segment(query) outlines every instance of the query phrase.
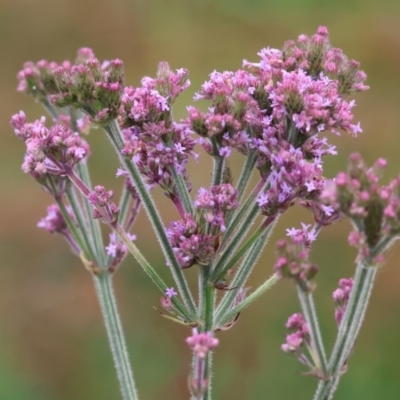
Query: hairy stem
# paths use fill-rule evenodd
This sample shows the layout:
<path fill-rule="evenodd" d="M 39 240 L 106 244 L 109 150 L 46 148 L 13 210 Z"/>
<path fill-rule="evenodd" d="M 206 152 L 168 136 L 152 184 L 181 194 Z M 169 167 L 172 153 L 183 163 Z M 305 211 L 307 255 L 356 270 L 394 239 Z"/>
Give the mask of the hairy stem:
<path fill-rule="evenodd" d="M 133 161 L 122 156 L 121 151 L 124 145 L 123 137 L 116 120 L 106 125 L 105 130 L 115 149 L 131 178 L 154 229 L 164 254 L 168 262 L 171 272 L 184 302 L 191 315 L 195 318 L 197 314 L 195 304 L 186 279 L 175 256 L 175 254 L 169 241 L 160 216 L 137 167 Z"/>
<path fill-rule="evenodd" d="M 180 201 L 181 201 L 184 211 L 189 214 L 193 214 L 193 206 L 192 202 L 186 182 L 182 174 L 178 174 L 175 168 L 172 168 L 171 171 L 172 176 L 176 185 L 176 189 L 178 193 Z"/>
<path fill-rule="evenodd" d="M 94 282 L 96 291 L 106 328 L 108 338 L 113 357 L 122 394 L 124 400 L 138 400 L 138 395 L 126 346 L 123 330 L 117 308 L 116 300 L 113 292 L 112 281 L 112 277 L 108 272 L 104 272 L 99 275 L 94 277 Z"/>
<path fill-rule="evenodd" d="M 219 281 L 226 274 L 229 269 L 233 268 L 236 264 L 244 255 L 250 248 L 258 239 L 267 228 L 272 224 L 276 217 L 272 216 L 266 218 L 259 228 L 249 238 L 236 253 L 233 257 L 232 254 L 238 246 L 238 242 L 242 239 L 238 233 L 235 238 L 227 247 L 222 255 L 220 259 L 217 263 L 215 268 L 211 275 L 210 280 L 215 283 Z M 238 232 L 243 234 L 244 236 L 246 232 Z"/>
<path fill-rule="evenodd" d="M 278 278 L 275 273 L 266 281 L 247 297 L 239 304 L 235 307 L 230 310 L 224 315 L 220 319 L 218 322 L 219 326 L 222 326 L 230 321 L 236 317 L 238 313 L 248 306 L 262 295 L 275 284 L 278 282 Z"/>
<path fill-rule="evenodd" d="M 246 233 L 254 221 L 258 214 L 259 207 L 255 200 L 260 192 L 266 185 L 265 180 L 261 180 L 253 190 L 246 200 L 231 216 L 227 224 L 227 228 L 223 235 L 222 244 L 223 248 L 226 244 L 226 243 L 230 241 L 234 235 L 235 231 L 240 231 L 243 224 L 246 229 L 247 227 Z"/>
<path fill-rule="evenodd" d="M 349 357 L 352 351 L 357 337 L 364 319 L 377 270 L 377 267 L 366 265 L 361 262 L 357 267 L 353 285 L 348 303 L 340 325 L 338 334 L 328 366 L 328 379 L 320 382 L 314 396 L 314 400 L 328 400 L 332 399 L 339 383 L 340 378 Z"/>
<path fill-rule="evenodd" d="M 325 349 L 322 339 L 319 323 L 317 316 L 313 297 L 312 293 L 305 292 L 298 284 L 297 289 L 298 295 L 302 311 L 310 329 L 311 345 L 314 351 L 312 355 L 315 367 L 321 372 L 321 376 L 325 377 L 327 369 L 327 361 Z"/>
<path fill-rule="evenodd" d="M 226 291 L 217 308 L 215 315 L 216 326 L 221 327 L 220 321 L 224 316 L 233 306 L 240 290 L 243 290 L 244 285 L 249 277 L 262 253 L 263 249 L 267 243 L 268 239 L 272 233 L 274 227 L 277 221 L 276 219 L 260 236 L 247 253 L 236 274 L 230 283 L 231 289 Z"/>
<path fill-rule="evenodd" d="M 254 150 L 250 150 L 245 162 L 239 178 L 237 186 L 238 194 L 238 199 L 239 201 L 242 197 L 249 183 L 252 172 L 256 163 L 257 158 L 256 151 Z"/>
<path fill-rule="evenodd" d="M 90 231 L 89 236 L 92 240 L 93 246 L 95 252 L 99 263 L 103 265 L 105 262 L 106 255 L 105 257 L 104 244 L 100 224 L 100 222 L 92 217 L 92 207 L 86 198 L 84 196 L 83 201 L 86 212 L 86 218 L 88 222 L 88 228 Z M 89 189 L 91 191 L 91 182 L 87 164 L 83 162 L 79 162 L 77 166 L 77 174 Z"/>

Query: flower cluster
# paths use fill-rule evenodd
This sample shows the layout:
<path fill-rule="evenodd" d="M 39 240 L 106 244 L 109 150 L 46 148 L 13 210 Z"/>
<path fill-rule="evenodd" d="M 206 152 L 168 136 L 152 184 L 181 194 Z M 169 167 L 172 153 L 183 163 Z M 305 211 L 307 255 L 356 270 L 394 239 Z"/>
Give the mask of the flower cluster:
<path fill-rule="evenodd" d="M 210 80 L 204 83 L 200 92 L 195 95 L 194 100 L 206 99 L 213 103 L 206 114 L 193 107 L 188 107 L 189 116 L 188 121 L 194 131 L 200 136 L 209 139 L 199 141 L 211 155 L 229 157 L 231 147 L 244 154 L 248 153 L 251 137 L 247 128 L 261 130 L 262 113 L 256 101 L 252 96 L 258 83 L 257 78 L 245 70 L 239 70 L 235 72 L 226 71 L 222 73 L 215 71 L 210 75 Z"/>
<path fill-rule="evenodd" d="M 217 230 L 223 232 L 226 230 L 224 218 L 227 212 L 234 210 L 239 206 L 239 202 L 237 200 L 237 190 L 229 183 L 226 183 L 218 185 L 212 186 L 210 190 L 201 187 L 198 192 L 197 198 L 194 203 L 196 208 L 204 211 L 204 219 L 208 222 L 219 229 Z"/>
<path fill-rule="evenodd" d="M 47 207 L 47 215 L 38 222 L 37 227 L 45 229 L 47 232 L 61 234 L 66 240 L 75 254 L 79 254 L 80 250 L 78 245 L 71 232 L 67 224 L 60 208 L 57 204 L 53 204 Z M 73 224 L 76 223 L 71 207 L 65 207 L 65 211 Z"/>
<path fill-rule="evenodd" d="M 284 240 L 277 241 L 277 260 L 274 267 L 275 272 L 279 278 L 284 278 L 282 277 L 293 279 L 304 291 L 309 292 L 313 291 L 315 287 L 315 283 L 312 280 L 318 271 L 317 266 L 311 264 L 309 260 L 310 247 L 312 242 L 316 239 L 316 233 L 314 229 L 310 229 L 310 225 L 302 224 L 302 229 L 297 229 L 293 228 L 287 230 L 287 234 L 291 239 L 291 244 Z"/>
<path fill-rule="evenodd" d="M 327 182 L 321 198 L 329 203 L 335 209 L 351 219 L 355 229 L 350 233 L 349 240 L 350 245 L 357 247 L 359 251 L 358 258 L 360 260 L 370 257 L 374 258 L 376 255 L 374 250 L 378 248 L 380 256 L 374 261 L 378 262 L 382 261 L 382 251 L 387 248 L 394 238 L 400 234 L 400 177 L 393 180 L 387 185 L 381 185 L 379 181 L 387 162 L 383 159 L 379 159 L 371 168 L 367 167 L 359 154 L 355 153 L 350 156 L 347 173 L 342 172 L 337 175 L 335 180 Z"/>
<path fill-rule="evenodd" d="M 58 205 L 57 204 L 53 204 L 47 207 L 47 215 L 38 222 L 37 227 L 42 228 L 51 233 L 56 233 L 65 234 L 68 230 L 68 228 L 64 218 Z M 72 217 L 72 212 L 69 206 L 67 209 L 68 214 Z"/>
<path fill-rule="evenodd" d="M 335 319 L 339 327 L 343 317 L 350 295 L 353 285 L 354 279 L 350 278 L 346 279 L 344 278 L 339 280 L 339 286 L 333 293 L 333 298 L 335 305 Z"/>
<path fill-rule="evenodd" d="M 243 61 L 242 68 L 236 71 L 213 72 L 193 99 L 209 101 L 209 108 L 204 112 L 188 106 L 188 118 L 178 121 L 173 118 L 172 109 L 175 100 L 190 84 L 187 69 L 172 70 L 166 62 L 159 63 L 155 78 L 144 77 L 137 87 L 125 86 L 122 60 L 117 59 L 100 63 L 91 49 L 80 49 L 76 61 L 27 63 L 18 75 L 19 90 L 31 95 L 50 112 L 54 125 L 47 129 L 44 117 L 29 124 L 23 112 L 13 115 L 11 122 L 15 132 L 26 144 L 26 154 L 22 169 L 33 176 L 56 200 L 38 226 L 50 232 L 63 235 L 98 282 L 99 299 L 106 289 L 108 300 L 113 302 L 110 277 L 130 252 L 162 292 L 161 306 L 173 315 L 161 315 L 194 328 L 186 341 L 194 356 L 189 385 L 193 399 L 206 397 L 211 375 L 209 354 L 220 342 L 213 336 L 216 331 L 229 329 L 237 320 L 242 310 L 281 278 L 288 278 L 296 283 L 302 310 L 288 319 L 286 341 L 281 347 L 284 352 L 295 356 L 325 384 L 333 386 L 337 384 L 335 357 L 340 362 L 358 328 L 359 308 L 349 318 L 348 332 L 338 337 L 331 360 L 327 360 L 313 303 L 314 278 L 319 269 L 310 262 L 311 246 L 321 228 L 347 215 L 355 225 L 348 241 L 359 248 L 359 264 L 354 284 L 358 287 L 359 268 L 365 268 L 373 280 L 371 264 L 382 260 L 381 254 L 400 233 L 400 176 L 385 187 L 378 182 L 386 161 L 380 160 L 369 170 L 358 154 L 351 156 L 348 172 L 339 174 L 334 180 L 327 180 L 323 173 L 323 160 L 326 155 L 336 155 L 336 150 L 321 133 L 327 131 L 337 135 L 344 131 L 354 137 L 362 131 L 359 123 L 353 123 L 354 102 L 348 95 L 367 89 L 364 73 L 358 64 L 330 45 L 327 28 L 321 26 L 313 36 L 300 35 L 295 41 L 287 41 L 282 50 L 266 48 L 258 52 L 259 62 Z M 124 168 L 119 168 L 116 175 L 125 177 L 125 188 L 117 207 L 114 191 L 99 185 L 92 188 L 86 161 L 91 149 L 81 136 L 87 133 L 92 123 L 100 125 L 111 140 Z M 247 281 L 278 217 L 297 202 L 312 212 L 316 224 L 287 229 L 289 239 L 278 241 L 274 275 L 247 297 Z M 130 232 L 142 202 L 160 243 L 177 288 L 169 287 L 132 241 L 136 239 Z M 198 143 L 215 160 L 211 188 L 199 188 L 196 199 L 192 202 L 186 168 L 191 156 L 196 159 L 195 147 Z M 340 325 L 346 308 L 357 304 L 357 293 L 365 294 L 365 289 L 353 291 L 355 301 L 348 304 L 354 280 L 350 279 L 341 279 L 334 295 L 336 322 Z M 149 192 L 157 184 L 175 206 L 180 216 L 166 229 Z M 115 329 L 121 342 L 116 355 L 117 365 L 128 366 L 118 314 L 105 312 L 106 323 Z M 195 264 L 202 266 L 199 276 L 199 300 L 197 304 L 182 270 Z M 236 187 L 227 160 L 234 150 L 247 157 Z M 254 170 L 258 170 L 258 182 L 241 206 L 240 199 L 247 191 Z M 112 231 L 105 246 L 99 220 L 106 223 Z M 247 235 L 260 213 L 264 216 L 260 227 Z M 216 296 L 215 289 L 225 290 L 224 296 Z"/>
<path fill-rule="evenodd" d="M 126 128 L 129 127 L 138 127 L 142 128 L 146 124 L 164 121 L 168 124 L 171 120 L 171 106 L 175 100 L 190 84 L 188 77 L 188 70 L 181 68 L 174 72 L 166 62 L 161 62 L 158 66 L 156 78 L 144 77 L 141 82 L 142 86 L 137 88 L 129 86 L 124 89 L 121 100 L 121 125 Z"/>
<path fill-rule="evenodd" d="M 218 247 L 218 236 L 226 230 L 225 223 L 225 219 L 226 213 L 233 210 L 238 207 L 237 194 L 237 190 L 229 183 L 212 186 L 210 190 L 204 188 L 200 188 L 194 204 L 197 210 L 195 219 L 191 214 L 185 214 L 182 219 L 171 223 L 167 230 L 167 234 L 172 246 L 178 261 L 182 268 L 188 268 L 195 264 L 205 265 L 209 264 Z"/>
<path fill-rule="evenodd" d="M 167 230 L 167 234 L 181 268 L 188 268 L 197 263 L 203 265 L 208 264 L 215 252 L 216 242 L 216 238 L 214 235 L 206 234 L 204 231 L 190 214 L 185 214 L 183 219 L 171 223 L 169 228 Z"/>
<path fill-rule="evenodd" d="M 287 210 L 294 202 L 296 198 L 300 198 L 304 200 L 317 200 L 324 186 L 325 180 L 322 175 L 322 166 L 318 161 L 311 162 L 305 161 L 302 151 L 291 146 L 288 150 L 282 149 L 275 155 L 271 155 L 271 171 L 268 181 L 269 185 L 267 190 L 259 195 L 257 202 L 263 214 L 269 216 L 280 214 Z"/>
<path fill-rule="evenodd" d="M 59 124 L 53 125 L 49 130 L 45 125 L 45 116 L 33 123 L 27 123 L 25 115 L 22 111 L 11 118 L 11 124 L 14 129 L 15 134 L 25 142 L 26 148 L 26 152 L 22 166 L 23 171 L 30 174 L 52 193 L 52 191 L 47 184 L 47 177 L 54 174 L 56 177 L 53 182 L 53 188 L 56 180 L 59 187 L 59 194 L 63 192 L 63 176 L 67 175 L 73 168 L 76 164 L 80 162 L 90 154 L 90 148 L 86 141 L 81 138 L 77 132 L 73 132 L 65 125 Z"/>
<path fill-rule="evenodd" d="M 105 247 L 106 253 L 110 258 L 111 260 L 109 267 L 110 270 L 114 272 L 117 267 L 123 262 L 128 253 L 128 249 L 126 245 L 120 241 L 115 232 L 111 232 L 109 236 L 109 244 Z M 132 241 L 135 241 L 137 237 L 133 234 L 127 233 L 127 237 Z"/>
<path fill-rule="evenodd" d="M 244 70 L 220 73 L 215 71 L 210 75 L 210 80 L 204 83 L 200 92 L 196 94 L 195 100 L 204 99 L 212 101 L 212 105 L 205 114 L 193 107 L 188 108 L 189 116 L 187 121 L 191 127 L 201 138 L 200 142 L 207 152 L 215 156 L 228 156 L 233 148 L 244 154 L 248 154 L 249 149 L 255 149 L 258 155 L 257 165 L 263 174 L 268 172 L 270 154 L 276 153 L 281 148 L 288 149 L 289 143 L 296 148 L 305 146 L 305 154 L 319 158 L 323 155 L 334 151 L 326 142 L 317 140 L 307 144 L 319 132 L 327 130 L 337 133 L 341 130 L 354 135 L 361 131 L 360 125 L 351 123 L 353 117 L 352 112 L 355 102 L 344 97 L 351 93 L 368 89 L 364 82 L 367 76 L 359 68 L 359 64 L 353 60 L 349 61 L 340 49 L 332 48 L 330 44 L 327 29 L 321 26 L 315 35 L 310 38 L 304 35 L 299 36 L 298 40 L 287 42 L 282 50 L 266 48 L 259 52 L 260 62 L 252 63 L 245 60 L 243 64 Z M 306 147 L 312 147 L 314 152 L 307 152 Z"/>
<path fill-rule="evenodd" d="M 159 64 L 156 78 L 146 77 L 142 79 L 142 86 L 137 88 L 129 87 L 125 88 L 121 98 L 120 122 L 123 129 L 125 144 L 121 154 L 127 157 L 131 157 L 145 178 L 147 184 L 151 186 L 159 184 L 170 198 L 176 195 L 173 180 L 173 174 L 174 170 L 186 179 L 186 173 L 185 166 L 190 155 L 197 159 L 197 154 L 193 151 L 196 143 L 191 136 L 191 131 L 186 124 L 178 123 L 172 119 L 171 106 L 177 96 L 190 84 L 187 70 L 183 69 L 172 71 L 166 62 Z"/>
<path fill-rule="evenodd" d="M 190 132 L 186 126 L 173 122 L 167 128 L 164 121 L 157 123 L 150 123 L 145 125 L 142 129 L 135 127 L 124 129 L 123 131 L 125 143 L 122 154 L 127 157 L 131 157 L 133 161 L 137 165 L 147 184 L 151 187 L 155 185 L 160 185 L 166 192 L 167 196 L 171 197 L 176 196 L 175 184 L 173 180 L 173 171 L 175 171 L 187 179 L 185 166 L 190 156 L 197 158 L 197 154 L 194 153 L 195 142 L 190 136 Z"/>
<path fill-rule="evenodd" d="M 196 355 L 198 358 L 204 359 L 209 352 L 213 350 L 217 347 L 219 343 L 218 339 L 213 337 L 211 332 L 198 332 L 197 328 L 193 328 L 191 336 L 186 339 L 186 342 Z"/>
<path fill-rule="evenodd" d="M 286 337 L 286 341 L 281 347 L 282 351 L 286 353 L 294 355 L 304 364 L 309 365 L 308 359 L 304 353 L 304 347 L 310 347 L 311 341 L 309 327 L 304 318 L 302 314 L 297 313 L 290 316 L 285 326 L 291 332 Z"/>
<path fill-rule="evenodd" d="M 320 25 L 316 34 L 310 37 L 303 34 L 298 37 L 297 41 L 287 41 L 284 46 L 282 53 L 282 60 L 287 70 L 301 69 L 307 72 L 310 76 L 317 77 L 322 73 L 332 79 L 338 80 L 340 84 L 340 93 L 347 94 L 368 89 L 364 83 L 367 75 L 359 69 L 359 63 L 354 60 L 349 60 L 343 53 L 341 49 L 336 48 L 332 48 L 329 42 L 329 35 L 326 27 Z"/>
<path fill-rule="evenodd" d="M 98 185 L 94 187 L 94 190 L 89 193 L 87 197 L 89 202 L 94 206 L 93 211 L 93 218 L 99 218 L 104 219 L 108 223 L 113 224 L 117 222 L 120 211 L 118 206 L 112 201 L 115 195 L 112 190 L 106 190 L 104 186 Z"/>
<path fill-rule="evenodd" d="M 43 101 L 50 99 L 51 103 L 59 107 L 70 106 L 81 109 L 91 116 L 96 123 L 105 123 L 118 117 L 119 109 L 121 103 L 120 99 L 124 84 L 124 74 L 122 61 L 118 59 L 101 63 L 96 59 L 92 49 L 83 48 L 78 51 L 78 55 L 75 64 L 67 61 L 60 64 L 43 60 L 35 64 L 30 62 L 24 65 L 24 69 L 17 75 L 20 81 L 18 90 L 26 92 Z"/>

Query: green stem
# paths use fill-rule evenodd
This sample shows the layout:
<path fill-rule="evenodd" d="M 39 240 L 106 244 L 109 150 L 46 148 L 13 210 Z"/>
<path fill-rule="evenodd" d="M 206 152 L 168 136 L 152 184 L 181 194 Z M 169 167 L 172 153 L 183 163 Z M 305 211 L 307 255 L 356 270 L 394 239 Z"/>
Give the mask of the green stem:
<path fill-rule="evenodd" d="M 83 253 L 86 259 L 91 260 L 92 256 L 80 232 L 77 228 L 73 221 L 72 221 L 64 204 L 61 199 L 56 197 L 55 199 L 59 207 L 65 221 L 73 237 L 78 244 L 80 249 Z"/>
<path fill-rule="evenodd" d="M 178 174 L 175 168 L 172 168 L 171 171 L 172 176 L 175 183 L 178 194 L 181 201 L 184 209 L 186 213 L 191 214 L 192 214 L 192 216 L 194 211 L 192 202 L 187 185 L 184 178 L 182 174 Z"/>
<path fill-rule="evenodd" d="M 210 281 L 211 265 L 203 266 L 202 265 L 199 276 L 199 312 L 202 322 L 202 332 L 214 332 L 214 317 L 215 295 L 215 289 L 213 285 Z M 212 356 L 210 352 L 206 356 L 206 360 L 200 360 L 195 358 L 193 365 L 194 370 L 192 375 L 198 374 L 199 365 L 203 365 L 201 375 L 202 373 L 201 381 L 208 381 L 206 390 L 202 396 L 201 400 L 211 400 L 211 396 L 212 385 L 211 381 L 212 377 Z M 211 185 L 214 186 L 221 184 L 223 178 L 224 158 L 220 156 L 214 156 L 213 175 L 212 173 Z M 207 230 L 211 227 L 208 223 Z"/>
<path fill-rule="evenodd" d="M 249 154 L 248 154 L 239 178 L 237 186 L 238 194 L 238 199 L 239 201 L 242 197 L 249 183 L 251 175 L 253 171 L 257 159 L 257 155 L 255 150 L 250 150 Z"/>
<path fill-rule="evenodd" d="M 279 281 L 278 277 L 274 274 L 266 281 L 240 303 L 225 314 L 218 321 L 218 326 L 222 326 L 230 321 L 236 317 L 238 313 L 248 306 L 257 299 L 275 284 Z"/>
<path fill-rule="evenodd" d="M 314 351 L 311 355 L 313 359 L 315 367 L 316 367 L 319 373 L 320 370 L 322 378 L 326 376 L 327 366 L 327 359 L 324 345 L 322 339 L 319 323 L 317 316 L 313 297 L 312 293 L 305 292 L 298 284 L 297 289 L 298 295 L 303 314 L 308 324 L 310 329 L 311 345 Z"/>
<path fill-rule="evenodd" d="M 201 266 L 199 285 L 200 294 L 199 309 L 202 321 L 202 332 L 214 332 L 214 316 L 215 294 L 215 289 L 209 280 L 210 270 L 210 266 Z M 202 380 L 208 380 L 207 388 L 203 395 L 202 400 L 211 400 L 212 361 L 212 357 L 210 351 L 203 362 L 205 363 Z M 196 361 L 195 364 L 197 366 Z"/>
<path fill-rule="evenodd" d="M 244 236 L 250 228 L 252 224 L 257 216 L 259 211 L 259 207 L 255 200 L 262 189 L 266 187 L 267 185 L 264 180 L 261 180 L 251 193 L 246 200 L 231 216 L 227 224 L 227 228 L 223 235 L 221 248 L 227 245 L 225 244 L 230 241 L 234 235 L 236 230 L 236 236 L 243 237 L 243 234 L 238 235 L 237 232 L 242 232 L 243 226 L 245 230 Z"/>
<path fill-rule="evenodd" d="M 175 256 L 174 252 L 166 234 L 162 220 L 137 167 L 131 160 L 122 156 L 121 151 L 124 145 L 123 137 L 118 125 L 117 121 L 113 121 L 104 128 L 122 162 L 130 176 L 133 182 L 141 200 L 153 227 L 164 254 L 169 264 L 170 269 L 179 291 L 186 306 L 193 318 L 196 318 L 197 314 L 195 304 L 187 282 L 185 277 Z"/>
<path fill-rule="evenodd" d="M 219 281 L 226 273 L 229 269 L 233 268 L 236 264 L 244 255 L 250 248 L 260 237 L 265 230 L 272 224 L 276 217 L 272 216 L 273 217 L 267 217 L 260 227 L 254 232 L 236 253 L 232 258 L 231 255 L 237 247 L 240 242 L 242 238 L 238 235 L 236 235 L 236 240 L 233 239 L 231 243 L 228 245 L 220 259 L 217 263 L 215 269 L 211 275 L 210 280 L 215 283 Z M 244 235 L 245 235 L 245 232 L 239 232 Z"/>
<path fill-rule="evenodd" d="M 122 227 L 116 222 L 108 222 L 106 217 L 103 221 L 117 234 L 123 243 L 124 243 L 143 269 L 150 277 L 159 289 L 165 294 L 165 292 L 168 287 L 145 258 L 136 246 L 130 239 Z M 81 192 L 83 196 L 87 197 L 90 193 L 89 189 L 85 185 L 73 171 L 69 172 L 68 177 Z M 196 319 L 188 313 L 178 299 L 174 295 L 172 302 L 176 308 L 184 317 L 187 321 L 191 322 Z M 95 206 L 101 215 L 103 211 L 102 207 Z"/>
<path fill-rule="evenodd" d="M 88 230 L 88 223 L 83 212 L 81 203 L 77 197 L 76 193 L 73 186 L 68 186 L 66 190 L 66 195 L 73 211 L 75 217 L 77 221 L 82 236 L 85 243 L 85 247 L 89 250 L 90 256 L 89 258 L 95 261 L 98 266 L 103 265 L 100 258 L 96 252 Z"/>
<path fill-rule="evenodd" d="M 129 238 L 126 233 L 119 224 L 113 227 L 113 228 L 122 241 L 127 247 L 130 252 L 135 258 L 144 271 L 161 291 L 164 295 L 168 287 L 161 277 L 157 274 L 156 270 L 152 267 L 140 251 L 136 246 Z M 172 303 L 178 312 L 179 312 L 186 322 L 190 323 L 195 321 L 190 313 L 186 309 L 176 296 L 173 296 L 171 299 Z"/>
<path fill-rule="evenodd" d="M 274 227 L 278 219 L 265 230 L 247 253 L 246 256 L 238 269 L 236 275 L 230 283 L 232 289 L 226 291 L 216 310 L 215 315 L 216 326 L 220 327 L 220 320 L 232 307 L 240 290 L 242 290 L 246 282 L 262 253 L 263 249 L 267 243 L 268 239 L 272 233 Z"/>
<path fill-rule="evenodd" d="M 47 98 L 46 98 L 41 101 L 41 102 L 44 107 L 49 114 L 50 114 L 53 119 L 53 120 L 57 120 L 59 116 L 58 110 L 51 104 Z"/>
<path fill-rule="evenodd" d="M 204 395 L 203 400 L 211 400 L 212 398 L 212 379 L 213 377 L 212 372 L 212 368 L 213 352 L 209 351 L 206 357 L 205 376 L 208 377 L 208 385 L 207 390 Z"/>
<path fill-rule="evenodd" d="M 225 158 L 220 156 L 214 156 L 213 158 L 214 162 L 214 166 L 213 170 L 212 181 L 211 185 L 214 186 L 221 184 L 223 177 L 224 166 L 225 162 Z"/>
<path fill-rule="evenodd" d="M 332 399 L 337 387 L 345 365 L 352 351 L 363 321 L 377 271 L 377 267 L 367 265 L 360 263 L 357 267 L 352 290 L 350 296 L 347 306 L 340 325 L 338 334 L 328 366 L 328 379 L 320 382 L 314 396 L 314 400 L 328 400 Z"/>
<path fill-rule="evenodd" d="M 118 220 L 119 224 L 125 228 L 125 223 L 129 215 L 130 210 L 131 196 L 129 192 L 124 185 L 120 198 L 119 207 L 120 212 L 118 218 Z"/>
<path fill-rule="evenodd" d="M 112 283 L 112 277 L 108 272 L 103 272 L 98 276 L 94 275 L 94 282 L 96 291 L 106 328 L 108 338 L 116 369 L 122 395 L 124 400 L 138 400 L 138 395 L 129 359 L 121 322 L 117 309 L 116 300 L 113 292 Z"/>
<path fill-rule="evenodd" d="M 83 201 L 85 207 L 87 219 L 89 223 L 88 227 L 90 231 L 89 238 L 93 239 L 92 240 L 94 249 L 98 257 L 98 261 L 100 265 L 105 265 L 105 249 L 99 220 L 92 217 L 92 212 L 93 208 L 87 199 L 84 196 Z M 77 173 L 78 175 L 88 188 L 90 191 L 92 187 L 88 167 L 85 162 L 81 162 L 77 164 Z"/>

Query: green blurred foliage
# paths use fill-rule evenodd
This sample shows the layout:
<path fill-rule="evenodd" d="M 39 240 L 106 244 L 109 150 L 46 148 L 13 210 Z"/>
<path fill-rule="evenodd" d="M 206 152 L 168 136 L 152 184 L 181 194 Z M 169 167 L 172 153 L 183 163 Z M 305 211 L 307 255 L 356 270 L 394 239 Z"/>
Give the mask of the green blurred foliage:
<path fill-rule="evenodd" d="M 175 110 L 176 117 L 183 116 L 193 94 L 212 70 L 238 69 L 243 58 L 255 61 L 257 51 L 266 46 L 277 47 L 301 33 L 313 34 L 319 24 L 328 26 L 333 44 L 361 62 L 369 77 L 370 91 L 357 96 L 356 118 L 362 121 L 364 132 L 357 140 L 346 137 L 330 139 L 338 145 L 340 156 L 326 161 L 326 175 L 331 176 L 343 167 L 349 153 L 358 150 L 371 162 L 381 155 L 389 160 L 388 176 L 399 173 L 400 77 L 400 3 L 396 0 L 279 0 L 4 0 L 0 0 L 0 124 L 2 135 L 0 150 L 0 202 L 0 400 L 78 400 L 119 398 L 118 388 L 97 303 L 89 276 L 61 239 L 37 230 L 35 226 L 50 200 L 29 177 L 19 171 L 24 148 L 8 126 L 10 115 L 23 108 L 31 119 L 41 116 L 42 110 L 28 98 L 15 92 L 15 75 L 25 60 L 73 58 L 78 47 L 92 46 L 100 59 L 121 58 L 125 63 L 128 82 L 136 86 L 142 76 L 154 74 L 158 60 L 167 60 L 174 68 L 185 67 L 191 71 L 192 87 L 179 100 Z M 215 399 L 310 399 L 317 382 L 313 378 L 302 376 L 301 366 L 294 360 L 283 355 L 279 349 L 284 337 L 283 325 L 288 315 L 299 310 L 295 292 L 290 284 L 282 282 L 242 315 L 233 329 L 218 335 L 222 343 L 215 353 Z M 159 293 L 130 258 L 116 277 L 116 289 L 141 399 L 187 399 L 187 377 L 191 356 L 184 343 L 188 330 L 163 319 L 151 308 L 159 302 Z M 336 399 L 396 400 L 400 397 L 399 364 L 400 310 L 399 249 L 395 249 L 379 275 L 369 311 L 347 373 L 340 385 Z M 354 254 L 345 243 L 349 225 L 341 223 L 324 231 L 312 255 L 321 268 L 316 298 L 326 342 L 331 345 L 335 334 L 331 294 L 340 277 L 352 275 Z M 117 162 L 100 130 L 89 137 L 93 148 L 91 166 L 95 182 L 119 188 L 113 177 Z M 283 218 L 251 281 L 253 288 L 270 274 L 274 258 L 273 242 L 284 235 L 284 229 L 310 217 L 296 207 Z M 137 224 L 138 244 L 166 276 L 165 267 L 148 223 L 142 214 Z M 192 164 L 193 188 L 208 184 L 209 172 L 200 173 Z M 166 222 L 172 217 L 172 209 L 162 201 L 162 194 L 155 192 Z M 187 271 L 190 281 L 194 282 L 196 270 Z M 238 172 L 241 160 L 239 156 L 232 167 Z"/>

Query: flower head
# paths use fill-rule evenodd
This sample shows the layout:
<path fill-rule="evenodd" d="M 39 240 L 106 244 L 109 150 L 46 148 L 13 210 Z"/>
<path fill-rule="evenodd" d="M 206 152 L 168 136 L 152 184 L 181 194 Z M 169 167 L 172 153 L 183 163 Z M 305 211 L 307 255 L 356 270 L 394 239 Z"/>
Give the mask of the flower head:
<path fill-rule="evenodd" d="M 318 267 L 310 263 L 309 258 L 310 247 L 312 242 L 316 239 L 316 232 L 312 228 L 310 231 L 310 225 L 302 224 L 302 229 L 297 229 L 293 228 L 287 230 L 287 234 L 291 239 L 291 243 L 281 239 L 277 244 L 277 260 L 274 268 L 279 278 L 284 278 L 284 277 L 292 279 L 304 290 L 310 292 L 315 289 L 315 284 L 312 280 L 318 271 Z"/>
<path fill-rule="evenodd" d="M 198 357 L 203 359 L 206 357 L 207 353 L 213 350 L 217 347 L 219 343 L 218 339 L 213 337 L 211 332 L 198 332 L 197 328 L 193 328 L 191 336 L 186 339 L 186 342 L 196 355 Z"/>
<path fill-rule="evenodd" d="M 333 299 L 335 303 L 335 318 L 338 325 L 339 326 L 344 315 L 353 285 L 354 279 L 350 278 L 346 279 L 344 278 L 339 280 L 339 286 L 333 293 Z"/>
<path fill-rule="evenodd" d="M 376 262 L 380 261 L 383 253 L 400 233 L 400 177 L 396 178 L 387 185 L 380 184 L 380 179 L 383 171 L 386 166 L 386 160 L 379 158 L 372 167 L 368 168 L 358 153 L 350 155 L 347 172 L 342 172 L 337 175 L 335 180 L 327 182 L 321 196 L 321 200 L 327 202 L 335 212 L 339 212 L 351 219 L 354 229 L 349 238 L 349 243 L 359 249 L 358 260 L 371 256 Z M 385 246 L 377 251 L 375 249 L 378 243 L 387 242 Z"/>

